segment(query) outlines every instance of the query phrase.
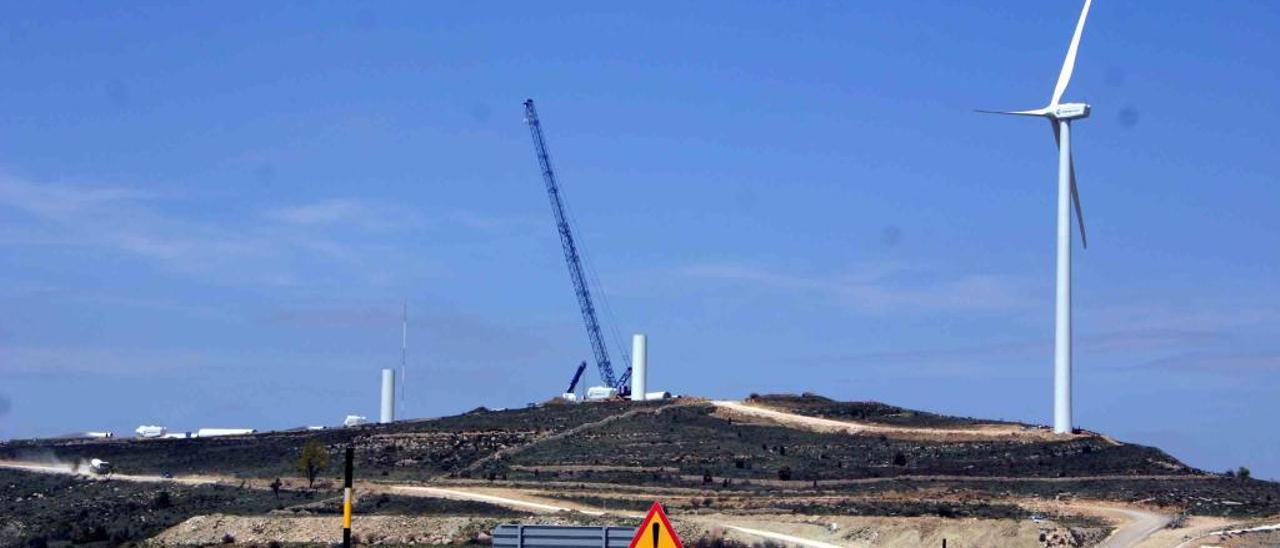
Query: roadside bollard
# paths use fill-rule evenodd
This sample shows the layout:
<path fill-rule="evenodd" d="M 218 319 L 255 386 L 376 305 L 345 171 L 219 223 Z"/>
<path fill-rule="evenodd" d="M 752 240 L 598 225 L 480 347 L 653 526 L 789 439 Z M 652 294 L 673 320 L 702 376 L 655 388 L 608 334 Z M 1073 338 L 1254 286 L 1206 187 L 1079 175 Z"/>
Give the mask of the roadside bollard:
<path fill-rule="evenodd" d="M 352 490 L 353 476 L 353 465 L 354 449 L 348 445 L 345 454 L 345 473 L 343 503 L 343 548 L 351 548 L 352 542 L 351 528 L 352 516 L 353 488 Z"/>

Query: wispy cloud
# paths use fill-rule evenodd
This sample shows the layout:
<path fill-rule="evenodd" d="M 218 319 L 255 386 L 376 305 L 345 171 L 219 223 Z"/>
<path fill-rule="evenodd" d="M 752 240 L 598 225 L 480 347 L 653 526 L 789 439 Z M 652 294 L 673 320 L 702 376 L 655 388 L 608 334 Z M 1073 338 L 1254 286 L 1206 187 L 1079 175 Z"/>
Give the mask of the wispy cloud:
<path fill-rule="evenodd" d="M 1216 332 L 1237 330 L 1254 326 L 1280 326 L 1280 306 L 1268 303 L 1275 301 L 1268 295 L 1255 295 L 1247 302 L 1226 303 L 1222 302 L 1198 302 L 1191 300 L 1180 302 L 1147 303 L 1109 306 L 1094 315 L 1098 323 L 1114 328 Z"/>
<path fill-rule="evenodd" d="M 941 274 L 896 263 L 862 264 L 837 274 L 815 274 L 742 263 L 703 263 L 678 269 L 681 275 L 693 278 L 754 286 L 759 288 L 799 293 L 825 299 L 831 299 L 860 310 L 881 312 L 931 310 L 1013 310 L 1027 308 L 1035 302 L 1032 295 L 1036 285 L 1028 280 L 1014 276 L 984 273 L 970 273 L 948 277 Z"/>
<path fill-rule="evenodd" d="M 252 240 L 230 234 L 211 224 L 188 221 L 164 214 L 151 195 L 137 190 L 119 187 L 99 187 L 30 182 L 15 178 L 0 176 L 0 207 L 26 213 L 28 217 L 15 219 L 3 227 L 3 243 L 13 245 L 75 246 L 101 248 L 161 261 L 172 261 L 197 255 L 214 256 L 252 252 L 259 248 Z"/>
<path fill-rule="evenodd" d="M 421 224 L 420 215 L 410 209 L 395 205 L 355 199 L 332 199 L 313 203 L 274 209 L 267 212 L 265 218 L 285 224 L 309 227 L 328 226 L 381 230 L 414 226 Z"/>
<path fill-rule="evenodd" d="M 495 221 L 473 216 L 442 215 L 430 220 L 405 206 L 368 200 L 339 198 L 316 202 L 259 209 L 215 206 L 219 215 L 208 215 L 209 207 L 196 207 L 182 196 L 159 196 L 128 187 L 34 182 L 0 174 L 0 210 L 13 212 L 0 227 L 0 246 L 84 248 L 141 258 L 172 271 L 223 284 L 296 285 L 303 279 L 319 280 L 318 272 L 330 277 L 339 275 L 335 267 L 345 267 L 346 275 L 373 275 L 386 269 L 366 269 L 367 265 L 384 265 L 394 255 L 403 269 L 426 267 L 401 263 L 418 260 L 394 250 L 387 233 L 434 228 L 490 235 Z"/>
<path fill-rule="evenodd" d="M 134 202 L 150 197 L 149 195 L 135 190 L 117 187 L 99 187 L 81 188 L 51 184 L 37 184 L 13 178 L 0 176 L 0 203 L 40 217 L 59 219 L 67 219 L 88 210 L 125 203 Z"/>
<path fill-rule="evenodd" d="M 808 363 L 822 363 L 871 366 L 878 365 L 890 366 L 953 365 L 998 360 L 1024 360 L 1049 359 L 1053 346 L 1051 334 L 1046 333 L 1044 337 L 1033 340 L 1007 340 L 981 344 L 920 349 L 894 350 L 804 358 L 797 361 Z M 1192 331 L 1134 329 L 1079 336 L 1075 339 L 1075 350 L 1082 355 L 1132 355 L 1128 353 L 1184 351 L 1191 347 L 1222 341 L 1224 336 L 1216 333 Z"/>
<path fill-rule="evenodd" d="M 1212 373 L 1246 374 L 1252 372 L 1265 372 L 1269 373 L 1280 372 L 1280 352 L 1260 352 L 1246 353 L 1227 351 L 1200 351 L 1177 354 L 1153 360 L 1140 364 L 1139 367 L 1146 369 L 1155 369 L 1163 371 L 1190 371 Z"/>

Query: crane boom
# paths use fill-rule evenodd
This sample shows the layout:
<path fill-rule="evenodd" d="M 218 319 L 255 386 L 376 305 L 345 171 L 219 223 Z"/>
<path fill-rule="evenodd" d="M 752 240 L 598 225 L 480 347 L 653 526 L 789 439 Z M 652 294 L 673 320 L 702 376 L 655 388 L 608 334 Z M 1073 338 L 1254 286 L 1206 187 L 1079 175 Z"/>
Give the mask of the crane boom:
<path fill-rule="evenodd" d="M 551 164 L 540 122 L 532 98 L 524 102 L 526 122 L 529 126 L 542 174 L 555 218 L 565 258 L 598 369 L 603 383 L 616 388 L 621 395 L 629 392 L 629 387 L 616 379 L 601 332 L 592 300 L 583 270 L 579 253 L 566 217 L 557 182 Z M 622 378 L 623 382 L 629 380 L 630 374 L 629 369 Z"/>

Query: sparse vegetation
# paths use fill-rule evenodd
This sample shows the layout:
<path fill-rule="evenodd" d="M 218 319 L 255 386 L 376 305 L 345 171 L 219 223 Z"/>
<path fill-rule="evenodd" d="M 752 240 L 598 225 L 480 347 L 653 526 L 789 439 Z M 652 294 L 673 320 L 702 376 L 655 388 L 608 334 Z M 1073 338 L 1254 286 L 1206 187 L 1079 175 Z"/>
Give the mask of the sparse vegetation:
<path fill-rule="evenodd" d="M 723 418 L 708 404 L 687 401 L 676 404 L 619 402 L 549 406 L 509 411 L 482 411 L 442 419 L 310 432 L 285 432 L 211 439 L 0 442 L 0 458 L 13 459 L 34 448 L 67 459 L 96 457 L 112 461 L 122 473 L 233 474 L 244 478 L 242 488 L 169 484 L 160 493 L 147 484 L 49 477 L 39 480 L 69 482 L 74 486 L 55 497 L 19 503 L 0 501 L 0 514 L 26 524 L 58 524 L 24 529 L 24 536 L 58 546 L 72 540 L 118 544 L 141 538 L 190 515 L 218 512 L 325 514 L 341 512 L 337 497 L 323 491 L 334 486 L 329 448 L 351 445 L 356 448 L 356 466 L 365 480 L 398 481 L 442 477 L 508 482 L 651 485 L 686 488 L 693 492 L 679 501 L 680 508 L 730 513 L 741 511 L 745 498 L 768 501 L 751 511 L 903 516 L 908 515 L 990 518 L 1016 515 L 1015 509 L 986 501 L 1010 497 L 1073 498 L 1137 501 L 1186 510 L 1189 515 L 1260 516 L 1280 513 L 1280 484 L 1253 480 L 1247 467 L 1232 469 L 1229 478 L 1192 469 L 1156 449 L 1089 436 L 1057 441 L 953 441 L 818 432 Z M 757 396 L 771 405 L 800 401 L 807 413 L 862 412 L 861 421 L 919 425 L 962 424 L 968 421 L 877 404 L 848 404 L 807 396 Z M 513 515 L 487 505 L 385 495 L 362 499 L 362 513 L 447 514 L 453 509 L 472 515 Z M 589 496 L 599 487 L 557 495 L 612 510 L 644 511 L 650 502 Z M 280 476 L 304 476 L 311 490 L 290 490 Z M 590 427 L 571 437 L 553 434 L 608 418 L 607 426 Z M 910 477 L 964 475 L 969 481 L 918 481 Z M 822 505 L 788 497 L 821 490 Z M 644 405 L 661 411 L 610 418 Z M 1131 479 L 1070 480 L 1079 476 L 1135 476 Z M 54 491 L 30 487 L 26 473 L 17 492 Z M 1005 476 L 1053 481 L 1002 481 Z M 1185 476 L 1186 480 L 1150 479 L 1150 476 Z M 890 494 L 882 500 L 866 500 L 870 494 Z M 484 459 L 506 449 L 502 459 Z"/>
<path fill-rule="evenodd" d="M 153 498 L 151 506 L 155 509 L 159 510 L 172 507 L 172 502 L 171 497 L 167 491 L 158 491 Z"/>
<path fill-rule="evenodd" d="M 308 488 L 314 488 L 315 480 L 318 475 L 329 466 L 329 456 L 324 444 L 317 439 L 312 439 L 307 441 L 302 450 L 297 462 L 297 469 L 308 479 Z"/>
<path fill-rule="evenodd" d="M 111 546 L 142 541 L 193 516 L 217 513 L 236 515 L 264 515 L 283 505 L 288 514 L 341 515 L 340 498 L 331 493 L 282 488 L 277 495 L 265 489 L 238 488 L 234 486 L 169 484 L 158 492 L 154 484 L 126 481 L 102 480 L 0 469 L 0 492 L 25 494 L 21 503 L 10 497 L 0 501 L 0 546 L 22 546 L 43 541 L 45 545 L 64 546 L 71 542 L 108 542 Z M 400 515 L 479 516 L 518 520 L 531 514 L 480 502 L 388 495 L 363 500 L 359 510 L 362 515 Z"/>
<path fill-rule="evenodd" d="M 216 512 L 247 515 L 265 513 L 280 504 L 266 491 L 211 485 L 191 486 L 178 484 L 168 485 L 158 492 L 155 485 L 135 482 L 91 479 L 16 471 L 0 469 L 0 490 L 6 493 L 25 493 L 22 501 L 7 497 L 0 504 L 0 546 L 19 546 L 42 539 L 46 545 L 64 546 L 69 542 L 108 542 L 112 545 L 143 540 L 191 516 Z M 316 493 L 281 490 L 280 499 L 285 504 L 309 503 Z"/>
<path fill-rule="evenodd" d="M 713 414 L 711 406 L 686 406 L 666 409 L 660 415 L 638 415 L 587 436 L 573 436 L 541 443 L 504 460 L 503 466 L 524 467 L 507 471 L 516 480 L 557 481 L 568 475 L 553 468 L 568 465 L 581 467 L 573 477 L 577 481 L 643 484 L 700 483 L 706 473 L 716 478 L 821 482 L 849 479 L 917 475 L 1019 476 L 1054 477 L 1081 475 L 1153 475 L 1190 474 L 1194 472 L 1156 449 L 1131 444 L 1115 445 L 1100 438 L 1081 438 L 1059 441 L 1031 443 L 1016 441 L 941 442 L 813 432 L 783 427 L 729 422 Z M 790 480 L 784 480 L 777 473 L 785 467 L 791 470 Z M 547 467 L 537 478 L 525 469 Z"/>

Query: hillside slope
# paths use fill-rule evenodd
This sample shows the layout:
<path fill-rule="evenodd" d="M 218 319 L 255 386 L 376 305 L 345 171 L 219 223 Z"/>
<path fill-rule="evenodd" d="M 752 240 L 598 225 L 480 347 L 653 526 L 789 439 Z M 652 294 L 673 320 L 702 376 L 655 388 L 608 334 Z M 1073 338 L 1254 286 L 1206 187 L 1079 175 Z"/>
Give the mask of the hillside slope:
<path fill-rule="evenodd" d="M 1037 499 L 1071 497 L 1158 504 L 1179 512 L 1219 515 L 1262 516 L 1280 513 L 1280 484 L 1228 478 L 1193 469 L 1155 448 L 1119 443 L 1091 433 L 1058 437 L 1025 425 L 944 416 L 874 403 L 841 403 L 811 395 L 756 397 L 746 403 L 832 421 L 849 420 L 892 427 L 881 431 L 825 431 L 760 417 L 728 413 L 710 402 L 694 399 L 638 403 L 549 404 L 534 408 L 499 411 L 480 410 L 445 418 L 320 431 L 278 432 L 210 439 L 170 440 L 28 441 L 0 443 L 0 460 L 67 460 L 104 458 L 129 474 L 206 474 L 254 478 L 297 477 L 293 464 L 303 444 L 314 438 L 325 444 L 335 463 L 347 444 L 356 447 L 358 475 L 368 480 L 403 483 L 465 483 L 480 480 L 497 484 L 546 485 L 567 492 L 578 485 L 618 488 L 673 489 L 728 496 L 746 492 L 782 496 L 807 493 L 844 497 L 884 496 L 950 500 L 1024 498 Z M 936 434 L 941 428 L 1029 434 L 963 440 Z M 859 503 L 845 506 L 855 512 L 894 512 L 903 510 Z M 333 465 L 323 475 L 330 483 L 338 481 L 339 466 Z M 919 507 L 927 514 L 947 513 L 934 507 Z"/>

